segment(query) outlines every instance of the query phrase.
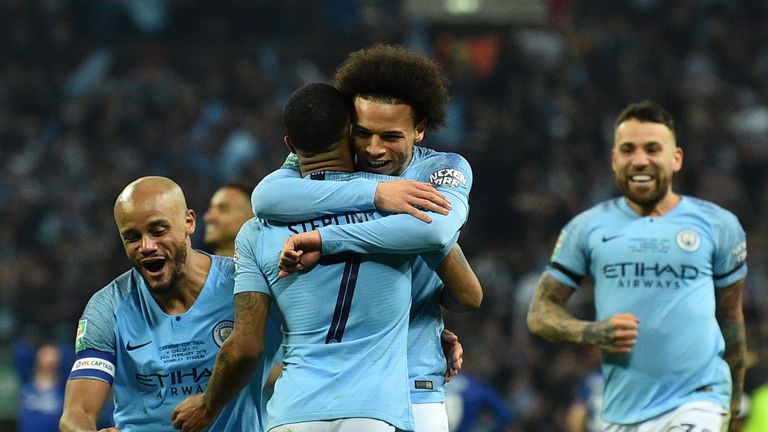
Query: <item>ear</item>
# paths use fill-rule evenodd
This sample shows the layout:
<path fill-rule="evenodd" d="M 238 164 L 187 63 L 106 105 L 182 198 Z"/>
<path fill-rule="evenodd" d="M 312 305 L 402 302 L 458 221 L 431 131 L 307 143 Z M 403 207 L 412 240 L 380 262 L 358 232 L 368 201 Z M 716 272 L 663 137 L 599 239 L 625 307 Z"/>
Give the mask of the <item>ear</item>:
<path fill-rule="evenodd" d="M 684 157 L 682 148 L 676 146 L 675 150 L 673 166 L 673 173 L 677 173 L 678 172 L 682 169 L 682 165 Z"/>
<path fill-rule="evenodd" d="M 423 120 L 416 124 L 415 128 L 416 134 L 414 139 L 414 143 L 418 143 L 423 140 L 426 131 L 427 125 L 426 120 Z"/>
<path fill-rule="evenodd" d="M 616 172 L 616 153 L 615 149 L 612 149 L 611 152 L 611 167 L 614 172 Z"/>
<path fill-rule="evenodd" d="M 188 235 L 192 235 L 195 231 L 196 227 L 196 218 L 194 210 L 188 208 L 185 218 L 185 230 Z"/>
<path fill-rule="evenodd" d="M 296 154 L 297 154 L 291 142 L 291 141 L 290 137 L 286 135 L 285 137 L 284 135 L 284 142 L 286 146 L 287 146 L 291 153 Z"/>

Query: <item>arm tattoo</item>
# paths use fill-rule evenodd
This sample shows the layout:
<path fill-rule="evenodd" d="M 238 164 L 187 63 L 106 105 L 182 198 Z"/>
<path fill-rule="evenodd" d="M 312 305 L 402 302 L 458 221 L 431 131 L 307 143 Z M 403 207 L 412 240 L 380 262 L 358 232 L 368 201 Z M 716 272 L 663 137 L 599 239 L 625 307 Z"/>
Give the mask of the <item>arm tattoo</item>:
<path fill-rule="evenodd" d="M 575 318 L 565 307 L 568 300 L 573 293 L 573 289 L 559 282 L 546 273 L 545 273 L 540 280 L 528 313 L 528 324 L 531 331 L 550 341 L 558 343 L 565 342 L 583 343 L 585 337 L 583 333 L 585 326 L 585 322 Z"/>
<path fill-rule="evenodd" d="M 743 391 L 743 384 L 746 366 L 746 334 L 742 306 L 742 290 L 744 282 L 743 279 L 730 286 L 716 291 L 717 307 L 716 312 L 718 321 L 725 343 L 725 350 L 724 357 L 730 368 L 733 382 L 732 411 L 738 407 Z"/>

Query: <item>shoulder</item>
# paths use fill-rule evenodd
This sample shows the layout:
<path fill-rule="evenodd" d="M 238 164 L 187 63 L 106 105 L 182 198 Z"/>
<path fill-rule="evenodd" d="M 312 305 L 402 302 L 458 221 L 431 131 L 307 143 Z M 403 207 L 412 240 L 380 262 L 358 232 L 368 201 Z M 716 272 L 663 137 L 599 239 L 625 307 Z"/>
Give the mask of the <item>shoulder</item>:
<path fill-rule="evenodd" d="M 469 169 L 470 166 L 467 160 L 461 155 L 456 153 L 440 151 L 425 147 L 413 145 L 413 160 L 414 164 L 419 164 L 440 165 L 460 167 Z"/>
<path fill-rule="evenodd" d="M 619 197 L 600 202 L 579 213 L 573 217 L 570 224 L 581 224 L 586 225 L 598 223 L 604 218 L 613 216 L 621 212 L 620 203 L 621 197 Z"/>
<path fill-rule="evenodd" d="M 682 196 L 685 201 L 691 208 L 695 212 L 704 219 L 716 225 L 736 225 L 741 226 L 736 215 L 730 211 L 712 202 L 702 199 L 690 196 Z"/>
<path fill-rule="evenodd" d="M 225 277 L 229 278 L 233 278 L 235 271 L 234 262 L 232 257 L 215 255 L 210 255 L 212 260 L 211 266 L 215 268 Z"/>
<path fill-rule="evenodd" d="M 124 301 L 137 293 L 138 287 L 136 283 L 136 279 L 141 277 L 133 270 L 129 270 L 122 274 L 100 290 L 93 294 L 86 307 L 87 312 L 89 310 L 96 312 L 114 312 Z"/>

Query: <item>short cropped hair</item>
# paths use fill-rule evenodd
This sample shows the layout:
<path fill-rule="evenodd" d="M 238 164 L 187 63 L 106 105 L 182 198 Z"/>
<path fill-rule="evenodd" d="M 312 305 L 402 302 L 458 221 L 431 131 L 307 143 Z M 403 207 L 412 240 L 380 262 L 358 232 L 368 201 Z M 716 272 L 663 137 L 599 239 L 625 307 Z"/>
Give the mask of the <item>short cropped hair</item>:
<path fill-rule="evenodd" d="M 310 155 L 325 151 L 333 144 L 341 140 L 348 132 L 347 128 L 351 118 L 351 103 L 336 88 L 329 84 L 316 82 L 304 85 L 295 91 L 289 98 L 283 112 L 283 120 L 286 132 L 296 150 Z"/>
<path fill-rule="evenodd" d="M 344 95 L 352 101 L 356 95 L 365 99 L 390 103 L 404 103 L 410 105 L 414 112 L 414 124 L 425 120 L 429 129 L 437 129 L 446 123 L 447 104 L 449 99 L 447 87 L 448 81 L 443 75 L 438 64 L 425 56 L 398 46 L 379 44 L 372 47 L 352 52 L 338 68 L 335 75 L 335 84 Z"/>
<path fill-rule="evenodd" d="M 634 119 L 642 122 L 657 123 L 666 125 L 674 135 L 675 131 L 674 119 L 671 114 L 657 103 L 649 100 L 631 104 L 626 107 L 619 115 L 616 122 L 615 127 L 628 120 Z"/>
<path fill-rule="evenodd" d="M 246 197 L 250 198 L 255 187 L 255 185 L 249 182 L 242 180 L 236 179 L 238 180 L 232 180 L 222 185 L 220 188 L 225 188 L 234 189 L 239 191 L 243 193 Z"/>

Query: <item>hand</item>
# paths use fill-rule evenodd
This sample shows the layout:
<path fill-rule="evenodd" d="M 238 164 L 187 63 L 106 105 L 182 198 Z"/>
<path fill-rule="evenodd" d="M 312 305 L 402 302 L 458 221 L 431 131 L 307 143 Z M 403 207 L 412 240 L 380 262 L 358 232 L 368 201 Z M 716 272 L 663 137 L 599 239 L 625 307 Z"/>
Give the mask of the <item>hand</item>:
<path fill-rule="evenodd" d="M 432 218 L 420 209 L 428 210 L 443 215 L 447 215 L 451 208 L 450 202 L 429 183 L 418 182 L 410 180 L 400 180 L 388 182 L 382 182 L 377 186 L 374 198 L 374 203 L 377 209 L 383 211 L 391 213 L 401 213 L 408 214 L 426 223 L 431 223 Z"/>
<path fill-rule="evenodd" d="M 211 424 L 218 414 L 209 411 L 205 405 L 203 399 L 203 394 L 197 394 L 187 398 L 178 405 L 174 410 L 171 417 L 173 427 L 184 432 L 195 432 L 202 431 Z"/>
<path fill-rule="evenodd" d="M 462 370 L 463 356 L 463 348 L 459 341 L 458 337 L 452 332 L 446 329 L 444 329 L 441 335 L 441 343 L 447 362 L 447 367 L 445 375 L 445 382 L 449 382 L 453 376 L 457 375 Z"/>
<path fill-rule="evenodd" d="M 284 278 L 296 272 L 308 268 L 317 263 L 322 255 L 322 240 L 319 232 L 317 230 L 293 235 L 286 240 L 282 249 L 278 264 L 280 270 L 279 277 Z"/>
<path fill-rule="evenodd" d="M 639 319 L 630 313 L 620 313 L 600 321 L 588 324 L 585 328 L 583 332 L 584 343 L 594 346 L 599 349 L 614 354 L 625 354 L 629 353 L 637 341 Z"/>

